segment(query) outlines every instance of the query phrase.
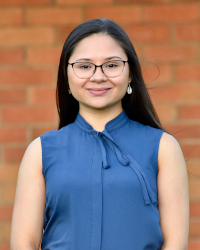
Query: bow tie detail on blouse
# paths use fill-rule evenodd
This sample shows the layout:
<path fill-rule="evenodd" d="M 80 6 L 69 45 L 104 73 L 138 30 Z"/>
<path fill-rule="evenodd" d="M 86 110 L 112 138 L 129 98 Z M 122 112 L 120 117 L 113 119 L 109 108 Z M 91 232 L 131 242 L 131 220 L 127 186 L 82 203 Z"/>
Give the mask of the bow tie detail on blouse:
<path fill-rule="evenodd" d="M 105 130 L 101 132 L 96 132 L 99 139 L 102 156 L 103 166 L 105 169 L 110 167 L 107 160 L 107 152 L 103 142 L 105 142 L 115 154 L 117 158 L 122 165 L 131 167 L 137 176 L 140 182 L 143 194 L 143 197 L 146 205 L 150 204 L 151 202 L 155 202 L 157 201 L 155 196 L 152 190 L 145 174 L 140 166 L 134 159 L 131 155 L 126 152 L 118 145 L 117 144 L 108 132 L 108 131 Z"/>
<path fill-rule="evenodd" d="M 121 163 L 122 164 L 126 166 L 129 164 L 129 159 L 128 161 L 127 157 L 122 154 L 122 151 L 121 151 L 119 146 L 115 143 L 113 139 L 110 135 L 105 129 L 103 132 L 98 132 L 98 136 L 104 140 L 110 148 L 116 155 L 118 159 Z M 107 161 L 107 155 L 106 150 L 104 146 L 103 142 L 100 138 L 100 145 L 102 154 L 103 166 L 105 168 L 106 168 L 110 167 Z M 124 157 L 123 159 L 123 155 Z"/>

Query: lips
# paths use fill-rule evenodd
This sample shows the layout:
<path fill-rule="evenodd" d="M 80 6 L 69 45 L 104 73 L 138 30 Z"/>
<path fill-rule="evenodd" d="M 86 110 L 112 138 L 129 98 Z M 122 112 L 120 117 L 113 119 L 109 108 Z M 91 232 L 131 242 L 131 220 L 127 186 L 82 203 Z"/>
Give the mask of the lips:
<path fill-rule="evenodd" d="M 97 88 L 99 89 L 95 88 L 91 88 L 93 89 L 87 89 L 91 94 L 96 95 L 101 95 L 108 92 L 111 88 Z"/>
<path fill-rule="evenodd" d="M 98 91 L 111 89 L 109 88 L 90 88 L 87 90 L 91 90 Z"/>

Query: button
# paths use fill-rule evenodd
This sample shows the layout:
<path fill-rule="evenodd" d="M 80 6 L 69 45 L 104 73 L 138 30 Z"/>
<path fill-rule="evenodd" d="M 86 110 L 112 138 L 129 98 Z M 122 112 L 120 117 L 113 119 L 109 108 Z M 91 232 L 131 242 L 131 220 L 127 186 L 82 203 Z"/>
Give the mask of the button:
<path fill-rule="evenodd" d="M 99 139 L 100 138 L 104 135 L 100 132 L 98 132 Z"/>

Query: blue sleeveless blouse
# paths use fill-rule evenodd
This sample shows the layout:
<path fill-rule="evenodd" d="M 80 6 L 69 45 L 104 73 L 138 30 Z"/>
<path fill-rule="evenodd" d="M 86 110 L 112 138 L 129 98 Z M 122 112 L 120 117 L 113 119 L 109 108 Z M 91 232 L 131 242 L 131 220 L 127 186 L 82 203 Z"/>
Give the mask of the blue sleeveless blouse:
<path fill-rule="evenodd" d="M 74 122 L 58 130 L 52 130 L 40 136 L 42 148 L 43 173 L 46 186 L 46 202 L 43 237 L 41 246 L 42 250 L 160 250 L 163 243 L 158 206 L 157 177 L 158 171 L 158 149 L 161 135 L 165 131 L 131 120 L 123 110 L 118 116 L 108 122 L 102 132 L 97 131 L 78 113 Z"/>

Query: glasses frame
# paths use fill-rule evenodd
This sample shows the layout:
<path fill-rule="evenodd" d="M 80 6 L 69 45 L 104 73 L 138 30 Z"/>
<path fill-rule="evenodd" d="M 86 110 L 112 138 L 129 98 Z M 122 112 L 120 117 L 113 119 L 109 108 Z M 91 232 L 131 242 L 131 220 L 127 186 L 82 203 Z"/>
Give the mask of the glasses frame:
<path fill-rule="evenodd" d="M 90 77 L 86 78 L 82 78 L 76 75 L 76 74 L 73 67 L 75 65 L 73 64 L 79 63 L 81 62 L 68 63 L 68 65 L 71 65 L 74 73 L 78 78 L 83 79 L 88 79 L 90 78 L 95 74 L 97 66 L 98 67 L 100 67 L 104 75 L 110 78 L 114 78 L 120 76 L 122 73 L 124 69 L 125 63 L 127 62 L 128 64 L 128 59 L 127 61 L 123 60 L 109 60 L 111 61 L 104 62 L 104 63 L 100 65 L 96 65 L 96 64 L 89 62 L 85 62 L 88 63 L 89 63 L 95 66 L 94 72 L 93 73 Z M 109 62 L 113 62 L 114 61 L 120 61 L 124 63 L 123 66 L 123 68 L 121 72 L 118 76 L 112 77 L 107 76 L 104 71 L 103 69 L 103 65 Z"/>

